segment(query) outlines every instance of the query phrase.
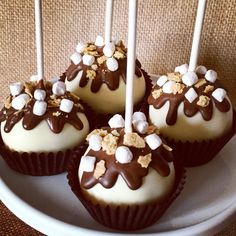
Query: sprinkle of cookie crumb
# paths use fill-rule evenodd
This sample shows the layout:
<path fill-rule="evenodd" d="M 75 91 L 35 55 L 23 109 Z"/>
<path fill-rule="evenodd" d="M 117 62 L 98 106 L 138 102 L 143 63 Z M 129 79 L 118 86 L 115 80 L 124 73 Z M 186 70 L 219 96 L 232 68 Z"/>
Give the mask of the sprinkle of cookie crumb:
<path fill-rule="evenodd" d="M 197 101 L 197 105 L 198 105 L 202 107 L 207 107 L 208 106 L 210 102 L 210 98 L 206 96 L 202 95 L 199 97 L 198 103 Z"/>
<path fill-rule="evenodd" d="M 136 133 L 132 133 L 134 132 L 130 133 L 126 133 L 124 136 L 124 145 L 131 146 L 138 148 L 144 148 L 145 146 L 145 142 L 143 138 L 141 137 Z"/>
<path fill-rule="evenodd" d="M 105 165 L 105 161 L 104 160 L 100 160 L 100 161 L 96 163 L 96 168 L 95 166 L 94 174 L 93 176 L 97 179 L 99 179 L 106 171 Z"/>
<path fill-rule="evenodd" d="M 140 167 L 147 168 L 148 167 L 152 159 L 152 154 L 150 153 L 144 156 L 139 156 L 138 160 L 136 161 L 142 166 Z"/>

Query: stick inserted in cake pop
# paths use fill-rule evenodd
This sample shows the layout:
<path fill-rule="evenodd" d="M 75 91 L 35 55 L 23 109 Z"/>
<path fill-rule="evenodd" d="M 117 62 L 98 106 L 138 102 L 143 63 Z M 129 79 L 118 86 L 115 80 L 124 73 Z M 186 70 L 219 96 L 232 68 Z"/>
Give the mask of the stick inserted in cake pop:
<path fill-rule="evenodd" d="M 111 40 L 112 34 L 112 30 L 113 14 L 113 0 L 107 0 L 106 3 L 106 8 L 105 25 L 105 42 L 106 44 L 110 42 Z"/>
<path fill-rule="evenodd" d="M 43 42 L 42 23 L 42 12 L 41 14 L 42 5 L 41 0 L 35 0 L 35 27 L 36 43 L 36 47 L 37 65 L 37 70 L 38 80 L 42 80 L 44 77 L 44 73 L 43 54 Z"/>
<path fill-rule="evenodd" d="M 127 82 L 126 87 L 126 94 L 125 115 L 125 133 L 132 132 L 132 124 L 133 104 L 133 79 L 135 70 L 136 50 L 136 39 L 137 19 L 137 14 L 138 0 L 129 0 L 129 15 L 128 20 L 129 18 L 128 29 L 128 45 L 127 66 L 127 74 L 126 78 Z"/>
<path fill-rule="evenodd" d="M 195 25 L 193 39 L 191 52 L 189 66 L 189 71 L 195 71 L 197 64 L 199 52 L 200 46 L 200 42 L 202 29 L 205 13 L 206 4 L 207 0 L 199 0 L 197 12 Z"/>

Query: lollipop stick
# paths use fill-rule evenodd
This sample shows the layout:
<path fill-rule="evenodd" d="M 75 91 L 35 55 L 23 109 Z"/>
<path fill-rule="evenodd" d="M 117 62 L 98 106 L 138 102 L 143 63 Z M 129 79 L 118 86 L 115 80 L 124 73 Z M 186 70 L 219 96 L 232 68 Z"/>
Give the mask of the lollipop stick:
<path fill-rule="evenodd" d="M 197 64 L 199 52 L 201 35 L 203 23 L 205 12 L 206 4 L 207 0 L 199 0 L 198 5 L 196 20 L 195 25 L 193 39 L 191 52 L 189 66 L 189 71 L 195 71 Z"/>
<path fill-rule="evenodd" d="M 106 8 L 105 25 L 105 43 L 109 43 L 111 41 L 112 29 L 113 13 L 113 0 L 107 0 L 106 3 Z"/>
<path fill-rule="evenodd" d="M 35 0 L 35 24 L 36 42 L 36 46 L 37 64 L 37 68 L 38 80 L 42 80 L 44 78 L 44 74 L 43 55 L 43 42 L 42 23 L 42 18 L 41 9 L 42 7 L 41 0 Z"/>
<path fill-rule="evenodd" d="M 128 48 L 127 63 L 126 90 L 125 121 L 125 133 L 132 132 L 132 124 L 133 104 L 133 79 L 135 71 L 136 48 L 136 38 L 137 18 L 137 4 L 138 0 L 129 0 L 129 13 L 128 34 Z"/>

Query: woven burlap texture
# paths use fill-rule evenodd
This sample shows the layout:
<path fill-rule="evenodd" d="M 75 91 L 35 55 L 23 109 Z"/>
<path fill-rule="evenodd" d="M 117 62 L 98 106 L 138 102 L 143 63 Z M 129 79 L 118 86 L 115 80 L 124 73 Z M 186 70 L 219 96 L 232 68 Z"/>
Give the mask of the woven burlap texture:
<path fill-rule="evenodd" d="M 160 74 L 173 70 L 176 65 L 188 62 L 189 58 L 197 4 L 197 0 L 140 0 L 138 14 L 137 55 L 147 72 Z M 63 73 L 69 64 L 69 57 L 74 52 L 77 41 L 94 41 L 97 35 L 104 35 L 104 18 L 105 0 L 43 0 L 43 20 L 45 63 L 45 77 L 50 78 Z M 34 0 L 0 0 L 0 84 L 1 88 L 0 99 L 0 105 L 9 92 L 8 86 L 11 82 L 28 80 L 31 75 L 36 73 L 34 19 Z M 199 64 L 203 64 L 217 71 L 224 84 L 228 85 L 228 90 L 236 105 L 236 50 L 236 0 L 215 0 L 208 2 L 203 33 L 199 60 Z M 114 21 L 113 34 L 127 43 L 127 30 L 128 0 L 116 0 L 114 8 Z M 10 222 L 4 230 L 7 235 L 15 235 L 19 229 L 26 226 L 18 222 L 13 225 L 14 217 L 8 217 L 8 213 L 1 212 L 1 219 L 0 223 L 1 227 Z M 235 226 L 219 235 L 236 235 Z M 28 231 L 25 235 L 33 235 L 32 231 Z M 5 224 L 1 223 L 4 216 Z"/>
<path fill-rule="evenodd" d="M 137 55 L 146 70 L 150 73 L 163 73 L 173 70 L 176 65 L 188 62 L 189 58 L 197 4 L 197 0 L 144 0 L 139 2 L 137 44 Z M 104 35 L 104 18 L 105 0 L 71 0 L 67 1 L 59 0 L 43 0 L 43 23 L 45 58 L 45 78 L 50 78 L 63 72 L 69 64 L 69 59 L 78 41 L 94 41 L 97 35 Z M 2 90 L 0 100 L 9 93 L 7 84 L 14 81 L 27 80 L 31 75 L 36 73 L 34 21 L 34 0 L 0 0 L 0 78 Z M 232 86 L 236 87 L 235 81 L 236 67 L 236 16 L 235 12 L 236 6 L 236 0 L 216 0 L 208 2 L 202 38 L 199 63 L 216 70 L 225 83 L 229 83 L 229 92 L 233 95 Z M 127 30 L 128 0 L 116 0 L 114 8 L 114 21 L 113 34 L 127 42 Z"/>

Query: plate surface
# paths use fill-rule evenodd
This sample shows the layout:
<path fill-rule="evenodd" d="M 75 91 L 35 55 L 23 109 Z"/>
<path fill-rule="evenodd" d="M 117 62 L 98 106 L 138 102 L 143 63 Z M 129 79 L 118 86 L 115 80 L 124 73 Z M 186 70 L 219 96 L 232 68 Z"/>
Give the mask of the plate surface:
<path fill-rule="evenodd" d="M 129 234 L 150 235 L 152 234 L 159 235 L 210 235 L 220 230 L 229 223 L 236 211 L 236 170 L 235 172 L 236 160 L 235 156 L 236 150 L 236 135 L 223 149 L 214 160 L 204 166 L 191 168 L 187 169 L 187 181 L 184 189 L 182 193 L 157 223 L 150 227 L 140 231 L 132 232 Z M 0 197 L 3 202 L 11 211 L 28 224 L 45 234 L 50 235 L 70 236 L 82 233 L 89 235 L 109 235 L 114 234 L 118 235 L 121 233 L 104 227 L 95 222 L 88 214 L 82 205 L 72 192 L 67 182 L 66 174 L 62 174 L 50 177 L 34 177 L 19 174 L 8 168 L 4 161 L 0 157 Z"/>

